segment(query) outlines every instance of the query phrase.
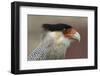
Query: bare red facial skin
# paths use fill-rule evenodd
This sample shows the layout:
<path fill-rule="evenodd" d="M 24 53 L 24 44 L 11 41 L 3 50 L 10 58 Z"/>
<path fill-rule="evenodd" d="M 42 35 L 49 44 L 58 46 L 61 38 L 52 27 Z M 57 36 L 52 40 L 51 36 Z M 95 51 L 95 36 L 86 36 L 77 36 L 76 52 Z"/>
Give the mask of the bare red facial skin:
<path fill-rule="evenodd" d="M 73 38 L 73 36 L 77 31 L 75 29 L 71 28 L 70 29 L 64 30 L 63 33 L 65 37 L 69 38 Z"/>

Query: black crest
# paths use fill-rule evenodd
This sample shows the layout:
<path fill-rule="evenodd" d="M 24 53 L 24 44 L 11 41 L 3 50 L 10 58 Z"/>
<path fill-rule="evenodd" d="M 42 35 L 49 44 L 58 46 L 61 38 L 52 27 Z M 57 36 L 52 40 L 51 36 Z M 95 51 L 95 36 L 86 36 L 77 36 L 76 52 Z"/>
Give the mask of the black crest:
<path fill-rule="evenodd" d="M 63 31 L 65 29 L 71 28 L 73 27 L 67 24 L 64 24 L 60 23 L 58 24 L 43 24 L 43 26 L 42 26 L 45 30 L 54 31 Z"/>

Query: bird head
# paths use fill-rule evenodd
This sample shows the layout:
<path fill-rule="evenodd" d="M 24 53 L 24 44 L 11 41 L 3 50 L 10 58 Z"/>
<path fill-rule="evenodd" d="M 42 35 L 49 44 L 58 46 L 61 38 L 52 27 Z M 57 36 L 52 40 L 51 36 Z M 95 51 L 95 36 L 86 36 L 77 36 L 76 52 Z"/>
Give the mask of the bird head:
<path fill-rule="evenodd" d="M 44 24 L 43 27 L 45 30 L 50 31 L 51 35 L 56 39 L 56 42 L 58 39 L 58 43 L 60 41 L 64 41 L 65 44 L 66 40 L 69 40 L 71 42 L 75 41 L 79 41 L 80 43 L 80 34 L 77 32 L 79 31 L 77 31 L 71 26 L 67 24 L 63 24 L 59 23 L 60 24 Z"/>
<path fill-rule="evenodd" d="M 65 37 L 65 38 L 69 38 L 71 40 L 76 40 L 80 42 L 80 34 L 73 28 L 68 28 L 70 29 L 65 29 L 63 32 L 63 33 Z"/>

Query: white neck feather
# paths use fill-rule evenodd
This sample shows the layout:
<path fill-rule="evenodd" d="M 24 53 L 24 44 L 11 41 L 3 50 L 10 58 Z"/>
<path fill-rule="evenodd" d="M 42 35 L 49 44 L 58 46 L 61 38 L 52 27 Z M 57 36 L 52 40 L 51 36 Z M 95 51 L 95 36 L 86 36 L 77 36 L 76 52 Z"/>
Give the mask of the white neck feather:
<path fill-rule="evenodd" d="M 61 59 L 65 58 L 65 54 L 67 50 L 67 49 L 70 45 L 71 41 L 67 38 L 65 38 L 62 32 L 49 32 L 48 35 L 51 36 L 54 40 L 54 42 L 52 46 L 53 46 L 53 48 L 50 52 L 50 56 L 53 56 L 51 57 L 55 56 L 55 58 L 59 59 L 63 58 Z"/>

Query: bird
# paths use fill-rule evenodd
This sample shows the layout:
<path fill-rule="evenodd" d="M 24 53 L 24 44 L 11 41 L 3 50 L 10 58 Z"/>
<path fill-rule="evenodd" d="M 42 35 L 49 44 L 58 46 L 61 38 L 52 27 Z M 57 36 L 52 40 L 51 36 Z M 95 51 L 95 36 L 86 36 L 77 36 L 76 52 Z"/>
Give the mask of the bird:
<path fill-rule="evenodd" d="M 68 48 L 71 44 L 72 42 L 76 41 L 80 42 L 80 36 L 79 32 L 70 25 L 68 24 L 60 23 L 56 23 L 58 24 L 43 24 L 42 26 L 44 33 L 42 36 L 41 40 L 38 46 L 34 49 L 33 49 L 31 54 L 29 55 L 28 60 L 31 60 L 29 61 L 34 60 L 52 60 L 61 59 L 65 59 L 65 54 Z"/>

